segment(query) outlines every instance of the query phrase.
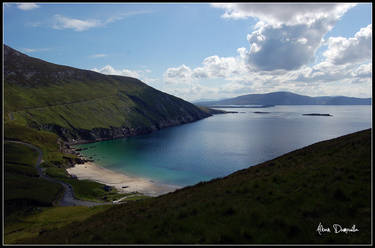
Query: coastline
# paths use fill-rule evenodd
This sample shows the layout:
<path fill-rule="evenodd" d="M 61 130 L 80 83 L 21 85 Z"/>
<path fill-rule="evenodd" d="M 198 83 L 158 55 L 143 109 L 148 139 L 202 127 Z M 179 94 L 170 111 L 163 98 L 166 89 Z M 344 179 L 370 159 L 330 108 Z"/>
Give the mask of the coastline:
<path fill-rule="evenodd" d="M 92 162 L 86 162 L 82 164 L 77 164 L 70 168 L 66 169 L 69 174 L 76 177 L 80 180 L 89 180 L 115 187 L 119 192 L 124 193 L 138 192 L 148 196 L 157 196 L 171 192 L 181 188 L 180 186 L 164 184 L 155 182 L 149 179 L 138 177 L 130 176 L 123 173 L 119 173 L 102 167 Z"/>
<path fill-rule="evenodd" d="M 82 144 L 96 143 L 102 141 L 119 139 L 133 136 L 137 136 L 151 133 L 159 130 L 165 128 L 182 125 L 197 121 L 215 115 L 214 113 L 207 113 L 207 116 L 195 120 L 179 123 L 171 123 L 171 124 L 158 127 L 153 127 L 149 130 L 145 132 L 131 133 L 124 135 L 112 137 L 96 138 L 95 140 L 73 139 L 69 141 L 63 141 L 63 148 L 62 150 L 68 153 L 78 155 L 78 161 L 73 162 L 72 167 L 65 169 L 71 176 L 75 177 L 79 180 L 89 180 L 115 187 L 120 193 L 126 193 L 137 192 L 149 196 L 157 196 L 171 192 L 183 187 L 180 186 L 164 184 L 155 182 L 150 179 L 138 177 L 130 176 L 120 172 L 116 172 L 102 167 L 92 162 L 95 161 L 86 158 L 80 154 L 74 146 Z M 238 113 L 236 112 L 231 112 L 225 111 L 222 113 Z"/>

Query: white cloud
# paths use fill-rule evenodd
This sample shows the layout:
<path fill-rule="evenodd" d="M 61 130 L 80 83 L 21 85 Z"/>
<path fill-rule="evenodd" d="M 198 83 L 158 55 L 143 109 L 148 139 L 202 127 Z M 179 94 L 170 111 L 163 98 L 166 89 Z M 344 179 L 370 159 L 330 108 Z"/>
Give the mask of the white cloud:
<path fill-rule="evenodd" d="M 206 96 L 212 96 L 216 98 L 215 96 L 221 96 L 222 94 L 223 93 L 219 93 L 219 89 L 217 88 L 208 87 L 204 85 L 198 83 L 194 83 L 184 87 L 181 87 L 181 85 L 171 84 L 167 84 L 163 89 L 164 92 L 180 97 L 187 100 L 192 101 L 199 99 L 206 98 Z"/>
<path fill-rule="evenodd" d="M 372 78 L 372 63 L 367 63 L 369 64 L 363 64 L 359 66 L 356 70 L 352 72 L 352 76 L 354 77 L 365 78 Z"/>
<path fill-rule="evenodd" d="M 344 14 L 347 10 L 356 5 L 349 3 L 283 3 L 225 3 L 227 4 L 218 3 L 216 4 L 212 4 L 213 7 L 225 9 L 225 13 L 221 16 L 224 18 L 239 19 L 243 19 L 251 17 L 255 18 L 265 23 L 277 26 L 283 24 L 287 25 L 310 24 L 314 22 L 318 19 L 325 19 L 330 18 L 337 19 Z"/>
<path fill-rule="evenodd" d="M 347 10 L 356 4 L 344 4 L 290 3 L 278 3 L 274 4 L 264 3 L 234 3 L 232 4 L 212 4 L 216 7 L 225 9 L 224 18 L 231 18 L 236 19 L 253 17 L 259 21 L 254 27 L 255 29 L 247 38 L 250 44 L 248 56 L 248 63 L 260 70 L 270 71 L 279 69 L 286 70 L 294 70 L 313 61 L 316 50 L 321 46 L 325 34 L 330 31 L 336 22 Z"/>
<path fill-rule="evenodd" d="M 323 54 L 331 63 L 340 65 L 341 64 L 360 62 L 366 61 L 371 59 L 372 51 L 372 23 L 366 27 L 362 28 L 356 33 L 354 37 L 349 38 L 339 37 L 330 37 L 328 40 L 328 48 Z"/>
<path fill-rule="evenodd" d="M 170 84 L 177 83 L 183 83 L 190 82 L 193 80 L 192 77 L 192 70 L 187 66 L 183 64 L 182 66 L 176 67 L 168 68 L 164 74 L 164 80 L 165 82 Z"/>
<path fill-rule="evenodd" d="M 55 16 L 54 14 L 54 19 L 55 23 L 53 24 L 53 28 L 56 29 L 72 29 L 76 31 L 83 31 L 88 29 L 94 27 L 102 26 L 104 24 L 99 20 L 92 19 L 84 20 L 76 19 L 65 17 L 61 15 L 56 14 Z"/>
<path fill-rule="evenodd" d="M 235 57 L 220 57 L 216 55 L 215 56 L 211 56 L 204 59 L 202 63 L 203 67 L 196 69 L 202 69 L 200 70 L 205 71 L 209 78 L 225 78 L 229 76 L 230 74 L 237 73 L 239 69 L 239 67 L 238 69 L 239 64 Z"/>
<path fill-rule="evenodd" d="M 296 41 L 302 44 L 303 45 L 305 45 L 306 44 L 308 40 L 306 38 L 302 37 L 303 38 L 300 38 Z"/>
<path fill-rule="evenodd" d="M 300 24 L 291 26 L 283 25 L 274 28 L 272 25 L 265 25 L 248 35 L 248 40 L 250 44 L 250 51 L 248 55 L 248 62 L 260 70 L 278 70 L 276 69 L 292 70 L 296 69 L 309 62 L 313 61 L 315 52 L 320 45 L 324 34 L 329 31 L 325 20 L 319 20 L 310 25 L 308 28 L 306 24 Z"/>
<path fill-rule="evenodd" d="M 244 47 L 237 49 L 237 56 L 221 57 L 217 55 L 210 56 L 202 60 L 201 66 L 194 68 L 184 64 L 180 66 L 168 68 L 164 74 L 165 90 L 171 93 L 189 100 L 204 98 L 218 99 L 253 93 L 264 93 L 284 90 L 311 96 L 334 95 L 343 95 L 357 97 L 371 97 L 372 87 L 372 65 L 371 61 L 372 49 L 372 25 L 363 28 L 351 38 L 331 37 L 325 42 L 323 38 L 333 27 L 342 15 L 354 5 L 349 4 L 228 4 L 213 5 L 225 9 L 224 18 L 243 18 L 254 17 L 259 21 L 253 26 L 254 31 L 247 36 L 250 45 L 248 49 Z M 316 50 L 327 44 L 327 51 L 323 53 L 322 61 L 317 64 L 311 65 L 316 59 Z"/>
<path fill-rule="evenodd" d="M 109 75 L 115 75 L 131 77 L 139 79 L 144 82 L 147 83 L 154 83 L 158 81 L 157 79 L 148 76 L 147 74 L 151 73 L 151 70 L 147 69 L 143 70 L 136 70 L 122 69 L 118 70 L 109 65 L 107 65 L 99 69 L 95 68 L 91 69 L 93 71 Z"/>
<path fill-rule="evenodd" d="M 152 12 L 150 11 L 145 10 L 143 11 L 132 11 L 119 14 L 115 15 L 104 20 L 94 19 L 86 19 L 88 20 L 77 19 L 66 17 L 58 14 L 54 15 L 53 26 L 51 26 L 55 29 L 72 29 L 75 31 L 83 31 L 87 30 L 91 28 L 104 26 L 110 23 L 112 23 L 123 19 L 130 16 L 148 13 Z"/>
<path fill-rule="evenodd" d="M 254 93 L 264 93 L 283 90 L 312 96 L 327 95 L 342 95 L 358 97 L 369 97 L 372 91 L 372 64 L 369 60 L 367 63 L 357 63 L 335 64 L 327 59 L 319 63 L 312 66 L 304 65 L 297 69 L 289 70 L 281 70 L 263 71 L 256 68 L 248 66 L 247 59 L 248 51 L 244 48 L 238 48 L 236 57 L 220 57 L 216 55 L 205 58 L 202 62 L 202 66 L 193 68 L 183 65 L 179 67 L 166 69 L 174 72 L 173 77 L 174 82 L 180 84 L 167 84 L 166 90 L 186 99 L 193 100 L 201 98 L 222 98 Z M 207 82 L 219 80 L 228 81 L 224 84 L 221 82 L 215 85 Z"/>
<path fill-rule="evenodd" d="M 110 75 L 115 75 L 126 76 L 130 77 L 139 78 L 140 76 L 138 72 L 126 69 L 118 70 L 114 69 L 112 66 L 108 65 L 107 65 L 100 69 L 95 68 L 90 70 L 105 74 Z"/>
<path fill-rule="evenodd" d="M 34 3 L 17 3 L 17 8 L 22 10 L 26 11 L 34 9 L 39 8 L 39 5 L 38 5 Z"/>

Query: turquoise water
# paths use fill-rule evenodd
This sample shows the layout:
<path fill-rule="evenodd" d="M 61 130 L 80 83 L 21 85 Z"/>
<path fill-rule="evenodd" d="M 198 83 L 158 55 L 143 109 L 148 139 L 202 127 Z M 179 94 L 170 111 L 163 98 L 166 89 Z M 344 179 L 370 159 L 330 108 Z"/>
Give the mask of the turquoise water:
<path fill-rule="evenodd" d="M 112 170 L 136 176 L 148 178 L 158 182 L 183 186 L 190 185 L 218 177 L 222 177 L 236 171 L 276 157 L 293 150 L 324 140 L 333 138 L 372 127 L 371 106 L 276 106 L 271 108 L 257 109 L 251 108 L 223 109 L 241 112 L 242 113 L 216 115 L 196 122 L 160 130 L 146 135 L 80 145 L 77 147 L 89 149 L 80 152 L 85 156 L 94 158 L 96 164 Z M 334 117 L 318 116 L 301 116 L 308 113 L 329 113 Z M 262 114 L 252 113 L 256 111 L 271 112 Z"/>

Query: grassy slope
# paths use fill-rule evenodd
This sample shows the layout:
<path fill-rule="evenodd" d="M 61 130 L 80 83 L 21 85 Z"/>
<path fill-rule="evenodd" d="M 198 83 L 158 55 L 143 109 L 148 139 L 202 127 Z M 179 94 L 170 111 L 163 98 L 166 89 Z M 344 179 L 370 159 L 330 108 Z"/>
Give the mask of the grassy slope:
<path fill-rule="evenodd" d="M 56 133 L 61 137 L 69 139 L 85 138 L 78 130 L 108 129 L 124 127 L 128 129 L 139 129 L 148 131 L 166 126 L 193 121 L 211 115 L 192 104 L 170 95 L 154 89 L 134 78 L 117 76 L 108 76 L 91 71 L 53 64 L 22 54 L 4 45 L 5 54 L 4 63 L 4 107 L 5 121 L 25 126 L 33 127 L 50 130 Z M 68 131 L 62 133 L 61 128 Z"/>
<path fill-rule="evenodd" d="M 58 198 L 62 197 L 63 189 L 60 184 L 50 182 L 43 179 L 39 178 L 35 165 L 37 160 L 38 154 L 35 150 L 24 145 L 7 142 L 5 142 L 4 149 L 5 153 L 4 162 L 4 219 L 4 232 L 5 244 L 13 243 L 18 239 L 37 236 L 41 232 L 63 226 L 76 221 L 81 221 L 96 213 L 107 209 L 110 205 L 102 206 L 98 206 L 94 208 L 82 207 L 51 207 Z M 46 171 L 49 176 L 54 177 L 72 184 L 76 197 L 82 200 L 100 201 L 109 200 L 116 200 L 129 194 L 120 194 L 114 189 L 108 192 L 104 190 L 104 185 L 102 184 L 85 180 L 83 181 L 70 179 L 63 167 L 59 168 L 54 164 L 50 162 L 43 162 L 42 167 L 46 168 Z M 28 141 L 28 138 L 33 137 L 26 131 L 24 130 L 18 135 L 25 134 L 24 138 Z M 44 142 L 44 150 L 48 150 L 48 142 Z M 48 141 L 43 135 L 39 135 L 41 140 Z M 142 196 L 135 195 L 133 196 L 142 198 Z"/>
<path fill-rule="evenodd" d="M 107 84 L 96 82 L 91 82 L 81 83 L 66 83 L 63 85 L 55 85 L 32 88 L 30 89 L 19 86 L 15 86 L 5 83 L 5 106 L 11 106 L 5 109 L 6 117 L 11 112 L 16 123 L 35 127 L 40 127 L 44 125 L 55 125 L 67 129 L 79 129 L 90 130 L 96 128 L 101 128 L 122 127 L 135 128 L 150 127 L 159 123 L 171 120 L 178 120 L 186 114 L 193 114 L 204 116 L 199 109 L 184 102 L 145 86 L 138 87 L 139 89 L 132 91 L 127 83 Z M 70 94 L 70 92 L 78 92 L 85 94 L 84 99 L 81 95 Z M 85 93 L 90 91 L 90 95 Z M 23 95 L 22 99 L 18 98 Z"/>
<path fill-rule="evenodd" d="M 74 180 L 69 179 L 65 169 L 76 156 L 61 152 L 62 138 L 77 138 L 78 130 L 91 130 L 100 128 L 125 127 L 129 129 L 130 134 L 136 134 L 136 129 L 143 129 L 147 131 L 167 125 L 169 121 L 177 121 L 189 121 L 210 116 L 193 105 L 173 96 L 160 92 L 133 78 L 116 76 L 109 76 L 86 70 L 81 70 L 71 67 L 58 65 L 27 56 L 4 45 L 4 133 L 5 139 L 21 141 L 35 145 L 42 150 L 47 174 L 51 176 L 70 181 L 79 198 L 100 201 L 106 197 L 110 199 L 122 197 L 115 192 L 104 192 L 103 185 L 98 183 Z M 19 172 L 19 180 L 24 180 L 21 176 L 27 173 L 31 176 L 34 172 L 28 168 L 7 164 L 7 171 Z M 7 174 L 6 180 L 18 180 L 13 174 Z M 98 132 L 96 138 L 100 138 L 102 133 Z M 21 149 L 18 154 L 24 154 Z"/>
<path fill-rule="evenodd" d="M 13 217 L 31 209 L 36 206 L 45 206 L 52 205 L 55 200 L 62 194 L 62 188 L 60 185 L 38 178 L 38 174 L 35 167 L 36 161 L 38 155 L 36 151 L 28 147 L 21 144 L 5 143 L 4 148 L 5 153 L 4 164 L 5 179 L 4 184 L 4 208 L 6 220 L 12 220 Z"/>
<path fill-rule="evenodd" d="M 6 122 L 4 125 L 4 139 L 9 140 L 16 140 L 21 141 L 32 144 L 40 148 L 43 152 L 43 160 L 48 161 L 58 164 L 63 164 L 64 160 L 63 158 L 64 154 L 60 152 L 59 139 L 57 135 L 53 133 L 45 131 L 39 131 L 35 129 L 21 125 L 17 124 L 14 122 Z"/>
<path fill-rule="evenodd" d="M 371 130 L 366 130 L 327 141 L 317 143 L 255 166 L 237 172 L 223 178 L 185 188 L 163 196 L 113 207 L 82 222 L 71 224 L 56 230 L 46 232 L 32 239 L 17 240 L 26 243 L 189 243 L 354 243 L 371 243 Z M 315 230 L 320 222 L 327 228 L 336 223 L 348 228 L 355 224 L 360 231 L 355 233 L 345 234 L 325 233 L 320 237 Z"/>
<path fill-rule="evenodd" d="M 76 197 L 81 200 L 104 201 L 118 199 L 125 195 L 117 193 L 117 190 L 113 189 L 109 192 L 104 190 L 104 185 L 99 183 L 71 179 L 65 170 L 69 165 L 67 159 L 71 158 L 73 159 L 77 156 L 70 154 L 66 154 L 59 151 L 58 138 L 55 134 L 49 132 L 36 130 L 32 128 L 26 127 L 12 123 L 7 123 L 5 126 L 5 139 L 12 140 L 17 140 L 32 144 L 40 148 L 43 152 L 43 158 L 44 162 L 40 165 L 46 169 L 47 175 L 70 183 L 76 193 Z M 35 151 L 29 148 L 19 144 L 14 144 L 10 143 L 4 148 L 6 165 L 5 170 L 7 172 L 16 172 L 17 174 L 11 173 L 7 173 L 5 177 L 6 181 L 18 182 L 19 181 L 37 182 L 38 180 L 34 178 L 26 179 L 21 176 L 37 176 L 35 168 L 36 157 L 32 158 L 31 152 L 35 153 Z M 22 159 L 23 163 L 34 165 L 27 167 L 22 165 L 9 162 L 12 159 Z M 9 186 L 9 191 L 7 191 L 9 195 L 18 194 L 19 187 Z M 42 199 L 45 195 L 37 193 L 43 188 L 41 183 L 39 188 L 35 189 L 30 186 L 29 191 L 33 191 L 40 195 Z M 45 190 L 48 190 L 48 183 Z"/>
<path fill-rule="evenodd" d="M 73 187 L 74 195 L 77 199 L 98 202 L 104 202 L 116 200 L 128 195 L 133 195 L 130 193 L 119 193 L 117 189 L 113 187 L 109 190 L 105 190 L 105 185 L 100 183 L 88 180 L 81 180 L 73 179 L 68 173 L 65 168 L 61 167 L 56 167 L 53 163 L 45 162 L 40 165 L 45 169 L 46 176 L 47 175 L 69 184 Z"/>
<path fill-rule="evenodd" d="M 66 207 L 40 208 L 31 215 L 21 216 L 17 222 L 7 223 L 5 227 L 4 234 L 4 240 L 5 244 L 10 244 L 15 243 L 18 239 L 30 238 L 34 237 L 43 232 L 61 227 L 71 223 L 84 220 L 93 215 L 103 211 L 109 208 L 109 205 L 101 205 L 103 206 L 87 207 L 82 206 Z"/>

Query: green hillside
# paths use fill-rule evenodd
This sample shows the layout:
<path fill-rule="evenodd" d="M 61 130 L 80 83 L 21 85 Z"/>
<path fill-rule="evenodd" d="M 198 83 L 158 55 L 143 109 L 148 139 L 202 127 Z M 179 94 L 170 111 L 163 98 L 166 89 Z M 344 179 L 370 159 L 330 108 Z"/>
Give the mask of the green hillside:
<path fill-rule="evenodd" d="M 371 244 L 371 129 L 329 140 L 317 143 L 252 167 L 234 173 L 226 177 L 200 183 L 162 196 L 111 207 L 82 221 L 78 221 L 59 228 L 53 228 L 37 234 L 33 238 L 17 239 L 17 243 L 40 243 L 47 244 L 60 243 L 83 244 L 164 244 L 173 243 L 196 244 L 223 244 L 227 243 L 252 244 L 287 244 L 352 243 Z M 351 228 L 355 224 L 359 232 L 334 234 L 332 224 L 339 224 L 343 227 Z M 320 222 L 325 227 L 330 227 L 332 232 L 319 235 L 316 230 Z"/>
<path fill-rule="evenodd" d="M 35 166 L 38 155 L 36 151 L 28 147 L 21 144 L 9 143 L 4 144 L 5 157 L 4 155 L 4 170 L 5 174 L 4 179 L 4 214 L 6 223 L 11 222 L 16 216 L 32 211 L 32 208 L 36 206 L 52 206 L 55 201 L 60 198 L 63 191 L 62 187 L 58 184 L 40 179 Z"/>
<path fill-rule="evenodd" d="M 66 143 L 72 143 L 116 138 L 145 133 L 165 127 L 186 123 L 210 116 L 208 111 L 202 110 L 190 103 L 154 89 L 134 78 L 117 76 L 109 76 L 91 71 L 53 64 L 42 60 L 30 57 L 4 45 L 4 78 L 3 82 L 4 94 L 4 139 L 21 141 L 38 147 L 43 152 L 43 162 L 41 166 L 48 176 L 70 184 L 77 199 L 100 202 L 116 200 L 124 196 L 113 189 L 107 192 L 102 184 L 85 180 L 75 180 L 68 175 L 65 169 L 82 160 L 75 155 L 71 154 Z M 39 229 L 55 227 L 57 223 L 47 222 L 39 223 L 37 229 L 29 225 L 28 217 L 32 219 L 41 212 L 43 216 L 51 212 L 63 213 L 65 211 L 50 211 L 63 194 L 63 189 L 61 185 L 39 177 L 35 167 L 36 152 L 24 145 L 7 142 L 4 148 L 5 158 L 3 166 L 4 174 L 4 191 L 5 239 L 7 243 L 20 238 L 33 236 Z M 55 216 L 63 223 L 69 223 L 73 220 L 60 216 Z M 141 199 L 145 196 L 135 195 L 126 200 Z M 67 211 L 76 213 L 74 206 Z M 87 216 L 95 212 L 88 210 Z"/>
<path fill-rule="evenodd" d="M 91 71 L 53 64 L 42 60 L 30 57 L 4 45 L 4 110 L 5 122 L 54 132 L 66 141 L 70 142 L 87 140 L 91 141 L 115 138 L 146 133 L 165 127 L 181 124 L 201 119 L 212 115 L 181 99 L 159 91 L 134 78 L 118 76 L 105 75 Z"/>

